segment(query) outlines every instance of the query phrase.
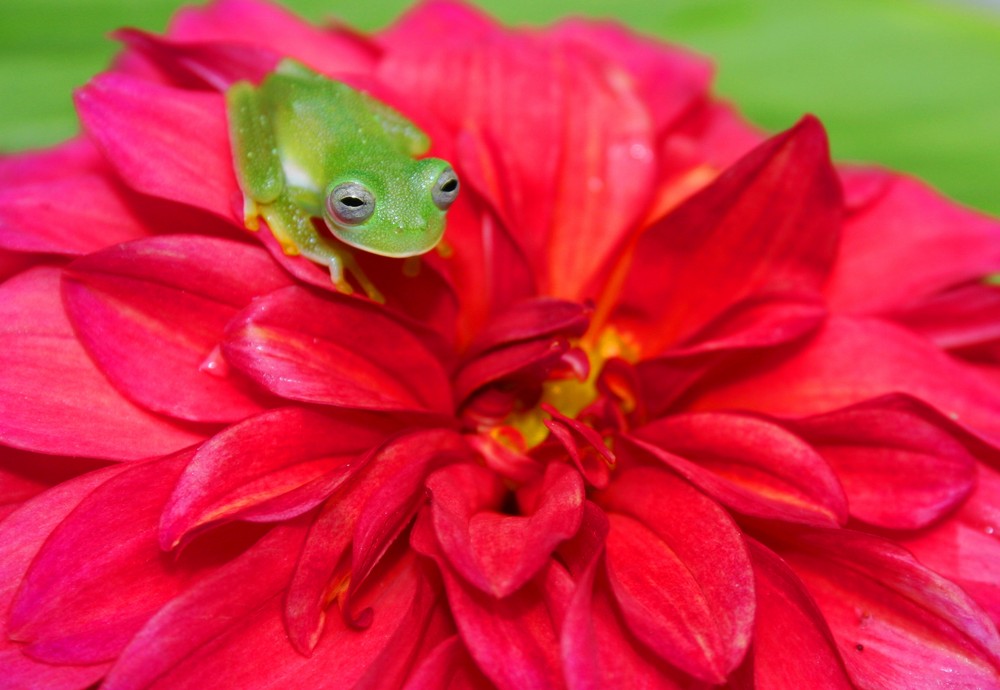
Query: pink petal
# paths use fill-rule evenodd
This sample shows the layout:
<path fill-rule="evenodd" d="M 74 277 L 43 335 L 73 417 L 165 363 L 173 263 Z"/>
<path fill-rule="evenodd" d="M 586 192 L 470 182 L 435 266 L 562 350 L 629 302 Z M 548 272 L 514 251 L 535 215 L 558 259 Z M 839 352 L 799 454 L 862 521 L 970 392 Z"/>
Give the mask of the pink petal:
<path fill-rule="evenodd" d="M 451 611 L 463 640 L 482 672 L 501 690 L 547 690 L 563 687 L 558 658 L 558 642 L 552 614 L 547 607 L 543 585 L 534 580 L 501 601 L 471 585 L 451 569 L 448 559 L 440 550 L 429 513 L 425 511 L 419 516 L 411 534 L 411 542 L 417 551 L 436 560 L 443 578 Z"/>
<path fill-rule="evenodd" d="M 1000 394 L 971 369 L 946 356 L 922 338 L 889 323 L 875 319 L 837 317 L 829 319 L 821 331 L 804 347 L 762 358 L 752 367 L 741 370 L 724 382 L 719 382 L 693 404 L 700 409 L 749 409 L 782 416 L 798 417 L 830 411 L 891 393 L 905 393 L 926 402 L 962 426 L 1000 442 Z"/>
<path fill-rule="evenodd" d="M 757 614 L 754 630 L 752 653 L 753 687 L 762 690 L 795 690 L 812 687 L 834 690 L 853 690 L 854 686 L 848 678 L 832 635 L 820 611 L 799 580 L 776 554 L 753 541 L 747 541 L 754 566 Z"/>
<path fill-rule="evenodd" d="M 707 187 L 640 236 L 613 321 L 639 339 L 644 351 L 654 355 L 668 345 L 682 345 L 732 305 L 746 299 L 770 295 L 787 295 L 798 301 L 816 295 L 834 258 L 840 217 L 840 187 L 829 161 L 826 138 L 819 121 L 807 117 L 791 130 L 762 144 Z"/>
<path fill-rule="evenodd" d="M 158 517 L 178 475 L 191 456 L 189 451 L 162 459 L 136 464 L 113 476 L 91 492 L 69 516 L 58 525 L 28 569 L 10 612 L 10 633 L 13 638 L 26 643 L 26 652 L 40 660 L 58 664 L 94 664 L 114 659 L 136 631 L 164 603 L 179 592 L 188 576 L 183 567 L 167 568 L 156 540 Z M 101 534 L 102 543 L 115 545 L 113 549 L 94 548 L 94 532 Z"/>
<path fill-rule="evenodd" d="M 791 548 L 780 552 L 807 586 L 831 628 L 851 679 L 859 687 L 924 689 L 995 687 L 1000 681 L 1000 638 L 991 621 L 960 588 L 919 565 L 908 552 L 891 542 L 865 534 L 843 530 L 809 530 L 796 537 Z"/>
<path fill-rule="evenodd" d="M 105 174 L 90 172 L 75 174 L 68 170 L 56 179 L 20 179 L 0 188 L 0 247 L 21 252 L 79 255 L 89 253 L 117 243 L 148 236 L 150 231 L 130 207 L 120 188 Z"/>
<path fill-rule="evenodd" d="M 543 293 L 576 299 L 644 209 L 650 195 L 655 166 L 652 150 L 653 126 L 647 110 L 632 89 L 624 69 L 594 60 L 588 51 L 573 49 L 551 37 L 503 31 L 464 6 L 430 2 L 420 7 L 379 38 L 386 54 L 378 69 L 379 76 L 430 111 L 454 131 L 466 130 L 466 145 L 458 163 L 472 185 L 487 198 L 497 201 L 499 214 L 509 228 L 519 228 L 515 237 L 531 260 Z M 531 98 L 510 98 L 515 93 L 533 94 Z"/>
<path fill-rule="evenodd" d="M 4 670 L 4 681 L 14 688 L 43 688 L 55 690 L 74 690 L 95 683 L 107 669 L 107 664 L 88 666 L 60 666 L 37 661 L 24 654 L 21 646 L 10 639 L 6 615 L 28 568 L 47 537 L 90 492 L 122 471 L 126 466 L 119 465 L 85 475 L 57 486 L 25 504 L 5 520 L 0 527 L 0 609 L 5 613 L 0 619 L 0 665 Z"/>
<path fill-rule="evenodd" d="M 901 542 L 925 565 L 959 585 L 985 609 L 996 625 L 1000 626 L 1000 472 L 980 463 L 976 473 L 976 490 L 954 515 L 939 525 Z"/>
<path fill-rule="evenodd" d="M 226 240 L 193 236 L 168 236 L 121 245 L 81 259 L 70 266 L 64 286 L 67 310 L 83 345 L 112 383 L 134 402 L 153 411 L 197 422 L 232 422 L 260 411 L 262 395 L 236 376 L 228 375 L 222 356 L 213 352 L 221 342 L 226 323 L 255 297 L 289 285 L 288 277 L 258 247 Z"/>
<path fill-rule="evenodd" d="M 317 28 L 276 5 L 254 0 L 221 0 L 202 7 L 185 8 L 174 17 L 168 32 L 169 38 L 185 42 L 225 43 L 246 44 L 255 48 L 269 50 L 278 55 L 293 58 L 324 72 L 367 72 L 372 66 L 374 51 L 361 37 Z"/>
<path fill-rule="evenodd" d="M 109 72 L 97 77 L 76 93 L 76 105 L 84 128 L 97 143 L 122 180 L 132 188 L 144 194 L 190 205 L 243 225 L 237 213 L 242 198 L 233 169 L 224 103 L 221 95 L 181 90 Z"/>
<path fill-rule="evenodd" d="M 741 663 L 750 642 L 754 615 L 753 576 L 745 544 L 739 530 L 722 508 L 680 479 L 664 471 L 642 468 L 620 474 L 596 500 L 609 514 L 611 527 L 606 546 L 607 573 L 614 596 L 628 629 L 662 659 L 703 680 L 720 683 Z"/>
<path fill-rule="evenodd" d="M 895 174 L 883 173 L 888 179 L 889 188 L 875 203 L 848 217 L 845 223 L 839 258 L 826 289 L 831 308 L 839 312 L 864 313 L 881 313 L 911 301 L 916 297 L 934 293 L 945 287 L 1000 270 L 1000 225 L 994 220 L 967 210 L 940 196 L 921 183 Z"/>
<path fill-rule="evenodd" d="M 102 686 L 106 690 L 149 687 L 163 674 L 212 641 L 253 618 L 259 607 L 280 595 L 287 583 L 290 572 L 305 533 L 304 524 L 298 523 L 276 528 L 245 552 L 168 602 L 153 615 L 125 647 Z"/>
<path fill-rule="evenodd" d="M 0 445 L 0 521 L 30 498 L 48 489 L 101 466 L 102 463 L 87 459 L 38 454 L 6 447 Z"/>
<path fill-rule="evenodd" d="M 623 438 L 651 454 L 720 502 L 738 512 L 756 517 L 832 527 L 847 521 L 847 502 L 837 476 L 826 461 L 801 439 L 776 425 L 750 416 L 720 413 L 677 415 L 658 420 Z"/>
<path fill-rule="evenodd" d="M 455 465 L 437 472 L 428 479 L 435 533 L 442 552 L 454 569 L 473 585 L 497 597 L 507 596 L 522 586 L 542 568 L 558 544 L 575 533 L 580 523 L 583 504 L 583 485 L 578 474 L 564 464 L 551 463 L 547 469 L 538 491 L 538 504 L 518 516 L 504 515 L 497 511 L 503 496 L 502 486 L 494 480 L 492 474 L 473 465 Z"/>
<path fill-rule="evenodd" d="M 355 299 L 335 295 L 324 299 L 299 288 L 293 287 L 275 292 L 254 302 L 230 323 L 223 349 L 227 359 L 239 370 L 275 394 L 294 400 L 329 405 L 380 410 L 408 410 L 448 413 L 452 408 L 450 387 L 439 363 L 413 334 L 385 315 L 384 311 Z"/>
<path fill-rule="evenodd" d="M 247 519 L 284 519 L 313 508 L 358 470 L 364 456 L 379 445 L 393 430 L 392 423 L 370 414 L 346 412 L 335 416 L 300 408 L 280 408 L 262 414 L 230 427 L 202 445 L 180 477 L 164 510 L 160 526 L 160 545 L 165 550 L 174 549 L 195 530 L 220 520 Z M 263 511 L 274 512 L 275 501 L 285 509 L 281 515 L 268 515 Z M 282 500 L 290 495 L 296 499 L 287 505 Z"/>
<path fill-rule="evenodd" d="M 237 81 L 248 80 L 257 84 L 270 72 L 274 70 L 281 58 L 279 54 L 266 49 L 241 43 L 213 42 L 187 42 L 175 41 L 135 29 L 119 29 L 114 35 L 164 74 L 173 85 L 191 89 L 210 89 L 224 92 Z"/>
<path fill-rule="evenodd" d="M 88 174 L 98 172 L 103 169 L 103 162 L 99 152 L 87 137 L 78 137 L 53 147 L 42 150 L 0 155 L 0 181 L 5 187 L 13 184 L 26 182 L 37 183 L 59 180 L 68 173 Z"/>
<path fill-rule="evenodd" d="M 952 431 L 952 425 L 932 409 L 907 398 L 893 396 L 864 403 L 841 410 L 796 421 L 789 426 L 809 442 L 832 466 L 844 487 L 852 516 L 871 524 L 892 529 L 915 529 L 926 526 L 952 511 L 968 496 L 975 483 L 975 458 Z"/>
<path fill-rule="evenodd" d="M 129 460 L 168 453 L 200 441 L 204 436 L 162 419 L 135 406 L 119 395 L 89 358 L 77 339 L 63 309 L 59 293 L 60 271 L 48 268 L 35 268 L 0 285 L 0 329 L 5 343 L 3 364 L 0 368 L 0 407 L 6 411 L 0 420 L 0 441 L 14 446 L 45 453 Z"/>

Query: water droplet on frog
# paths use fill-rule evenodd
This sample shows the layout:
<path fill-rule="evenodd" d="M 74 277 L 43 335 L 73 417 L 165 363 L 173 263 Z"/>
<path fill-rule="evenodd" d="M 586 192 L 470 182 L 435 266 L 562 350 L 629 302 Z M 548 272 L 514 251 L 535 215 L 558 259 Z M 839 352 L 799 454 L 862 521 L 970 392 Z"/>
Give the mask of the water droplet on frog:
<path fill-rule="evenodd" d="M 221 378 L 227 377 L 229 373 L 229 366 L 222 354 L 220 347 L 217 344 L 199 366 L 199 371 Z"/>

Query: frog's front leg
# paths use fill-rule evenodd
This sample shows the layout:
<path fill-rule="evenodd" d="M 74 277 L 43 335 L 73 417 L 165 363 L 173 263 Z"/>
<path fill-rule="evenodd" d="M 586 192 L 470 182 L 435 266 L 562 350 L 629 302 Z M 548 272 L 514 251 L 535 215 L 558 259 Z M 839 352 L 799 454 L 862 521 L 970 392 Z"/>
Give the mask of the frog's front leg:
<path fill-rule="evenodd" d="M 353 290 L 345 275 L 349 274 L 355 278 L 370 299 L 382 303 L 385 299 L 372 282 L 364 273 L 348 248 L 336 246 L 321 236 L 316 229 L 311 216 L 299 205 L 289 199 L 285 194 L 268 205 L 259 204 L 259 212 L 287 255 L 301 255 L 315 262 L 328 266 L 332 280 L 338 290 L 350 295 Z"/>

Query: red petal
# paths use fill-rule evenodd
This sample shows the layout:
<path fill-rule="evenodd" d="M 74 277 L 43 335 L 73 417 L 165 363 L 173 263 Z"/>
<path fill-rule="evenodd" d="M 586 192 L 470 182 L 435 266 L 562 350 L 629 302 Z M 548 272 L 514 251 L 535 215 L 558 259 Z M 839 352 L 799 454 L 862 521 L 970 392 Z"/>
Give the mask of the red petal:
<path fill-rule="evenodd" d="M 497 347 L 509 345 L 513 343 L 559 336 L 570 338 L 579 338 L 585 333 L 589 324 L 589 308 L 578 303 L 546 297 L 540 297 L 518 302 L 493 315 L 478 333 L 476 338 L 467 351 L 466 357 L 472 357 Z"/>
<path fill-rule="evenodd" d="M 24 654 L 22 646 L 10 640 L 6 615 L 28 568 L 47 537 L 90 492 L 123 470 L 125 466 L 119 465 L 86 475 L 59 485 L 26 504 L 7 518 L 0 529 L 0 611 L 5 612 L 0 618 L 0 665 L 4 670 L 4 681 L 12 688 L 44 688 L 54 690 L 76 690 L 96 682 L 106 671 L 107 666 L 103 664 L 92 666 L 60 666 L 36 661 Z"/>
<path fill-rule="evenodd" d="M 923 335 L 940 347 L 950 349 L 961 355 L 978 351 L 977 346 L 996 346 L 1000 341 L 1000 286 L 984 284 L 977 281 L 937 293 L 916 301 L 892 312 L 890 316 L 894 320 Z"/>
<path fill-rule="evenodd" d="M 277 527 L 238 558 L 226 564 L 161 607 L 138 632 L 124 649 L 102 686 L 106 690 L 119 690 L 150 687 L 164 673 L 215 639 L 246 623 L 269 600 L 280 595 L 285 587 L 305 532 L 301 524 Z"/>
<path fill-rule="evenodd" d="M 438 3 L 422 5 L 380 38 L 386 56 L 379 66 L 379 77 L 422 104 L 455 131 L 464 130 L 471 144 L 460 158 L 460 167 L 475 170 L 467 179 L 495 204 L 508 227 L 518 229 L 516 238 L 534 264 L 542 292 L 578 300 L 587 282 L 645 209 L 656 168 L 652 150 L 652 122 L 623 69 L 545 35 L 505 32 L 463 6 Z M 531 98 L 510 98 L 520 93 L 531 94 Z"/>
<path fill-rule="evenodd" d="M 120 29 L 112 35 L 123 42 L 163 72 L 175 86 L 193 89 L 206 88 L 224 92 L 236 81 L 245 80 L 258 83 L 277 66 L 281 56 L 273 51 L 241 43 L 213 42 L 186 42 L 174 41 L 135 29 Z"/>
<path fill-rule="evenodd" d="M 757 613 L 752 651 L 753 687 L 759 690 L 796 690 L 813 687 L 834 690 L 853 690 L 854 686 L 848 678 L 827 623 L 801 582 L 781 559 L 769 550 L 755 542 L 748 541 L 754 568 L 757 600 Z"/>
<path fill-rule="evenodd" d="M 473 465 L 455 465 L 437 472 L 426 482 L 430 492 L 434 527 L 441 550 L 455 570 L 473 585 L 497 597 L 507 596 L 522 586 L 543 567 L 558 544 L 575 533 L 579 526 L 583 508 L 583 485 L 578 474 L 564 464 L 551 463 L 548 467 L 539 489 L 539 504 L 522 516 L 504 515 L 496 511 L 503 496 L 503 488 L 490 472 Z"/>
<path fill-rule="evenodd" d="M 682 687 L 678 672 L 666 664 L 633 637 L 622 624 L 613 604 L 614 597 L 603 574 L 600 560 L 609 528 L 608 518 L 593 504 L 587 503 L 583 523 L 577 536 L 568 544 L 576 553 L 565 553 L 565 547 L 561 552 L 571 571 L 577 571 L 578 577 L 562 623 L 561 650 L 567 686 L 572 690 L 599 690 L 603 688 L 631 687 L 661 690 L 678 690 Z"/>
<path fill-rule="evenodd" d="M 355 478 L 327 502 L 313 524 L 299 560 L 286 598 L 285 615 L 291 641 L 302 654 L 309 654 L 318 641 L 324 625 L 328 593 L 335 568 L 354 540 L 353 565 L 362 580 L 383 556 L 387 547 L 410 512 L 410 502 L 419 498 L 422 482 L 415 482 L 462 446 L 451 432 L 432 430 L 398 436 L 382 447 L 360 470 Z M 352 596 L 357 588 L 352 577 Z"/>
<path fill-rule="evenodd" d="M 901 542 L 924 564 L 958 584 L 984 608 L 996 624 L 1000 627 L 1000 472 L 981 463 L 977 468 L 976 489 L 955 515 L 933 529 Z"/>
<path fill-rule="evenodd" d="M 835 526 L 847 521 L 847 502 L 837 477 L 829 465 L 806 442 L 776 425 L 750 416 L 718 413 L 672 415 L 641 428 L 625 439 L 650 453 L 720 502 L 737 511 L 751 516 L 817 525 Z"/>
<path fill-rule="evenodd" d="M 875 319 L 837 317 L 829 319 L 823 329 L 805 346 L 790 354 L 786 352 L 759 359 L 752 368 L 744 368 L 724 382 L 719 382 L 694 403 L 696 408 L 750 409 L 782 416 L 802 416 L 830 411 L 891 393 L 905 393 L 930 404 L 943 414 L 980 434 L 988 435 L 1000 444 L 1000 394 L 973 370 L 948 357 L 922 338 L 889 323 Z"/>
<path fill-rule="evenodd" d="M 63 285 L 68 311 L 83 345 L 115 386 L 134 402 L 154 411 L 198 422 L 226 422 L 238 420 L 261 410 L 260 395 L 235 376 L 228 376 L 220 356 L 212 353 L 221 341 L 226 323 L 255 297 L 288 285 L 290 280 L 259 248 L 226 240 L 191 236 L 168 236 L 117 246 L 74 262 Z"/>
<path fill-rule="evenodd" d="M 114 659 L 132 636 L 159 607 L 180 591 L 187 576 L 183 568 L 166 568 L 156 538 L 159 514 L 179 473 L 190 458 L 190 451 L 163 459 L 134 465 L 101 484 L 55 529 L 25 575 L 10 614 L 10 635 L 26 643 L 26 652 L 37 659 L 58 664 L 92 664 Z"/>
<path fill-rule="evenodd" d="M 223 352 L 234 366 L 272 392 L 290 399 L 320 404 L 380 410 L 410 410 L 449 413 L 452 407 L 450 386 L 439 363 L 413 334 L 385 315 L 384 311 L 355 299 L 334 295 L 325 300 L 302 289 L 293 287 L 275 292 L 254 302 L 230 323 Z"/>
<path fill-rule="evenodd" d="M 76 94 L 77 109 L 86 131 L 98 144 L 123 181 L 133 189 L 148 195 L 195 206 L 242 225 L 236 213 L 241 197 L 232 162 L 224 103 L 221 95 L 181 90 L 109 72 L 96 78 Z"/>
<path fill-rule="evenodd" d="M 263 48 L 285 57 L 291 57 L 324 72 L 367 72 L 372 65 L 374 52 L 363 39 L 349 34 L 320 29 L 305 22 L 291 13 L 273 4 L 251 0 L 221 0 L 202 7 L 185 8 L 174 17 L 168 33 L 169 37 L 180 41 L 213 43 L 228 42 Z"/>
<path fill-rule="evenodd" d="M 668 345 L 684 344 L 729 307 L 745 299 L 769 295 L 787 295 L 795 299 L 808 299 L 817 293 L 834 258 L 840 217 L 840 187 L 829 161 L 826 138 L 821 126 L 814 118 L 805 118 L 795 127 L 758 147 L 707 187 L 647 231 L 639 239 L 613 321 L 638 338 L 645 352 L 655 354 Z"/>
<path fill-rule="evenodd" d="M 791 549 L 780 552 L 807 586 L 828 621 L 852 680 L 860 687 L 917 689 L 995 687 L 1000 681 L 1000 639 L 993 624 L 961 589 L 919 565 L 908 552 L 891 542 L 865 534 L 843 530 L 812 530 L 800 533 Z"/>
<path fill-rule="evenodd" d="M 160 545 L 166 550 L 173 549 L 194 530 L 213 522 L 238 518 L 280 520 L 310 510 L 360 468 L 362 457 L 381 443 L 391 432 L 393 424 L 373 415 L 349 412 L 334 416 L 299 408 L 282 408 L 267 412 L 230 427 L 201 446 L 179 479 L 161 519 Z"/>
<path fill-rule="evenodd" d="M 444 581 L 452 614 L 463 640 L 482 671 L 500 690 L 553 690 L 563 686 L 558 657 L 558 643 L 552 614 L 547 607 L 542 584 L 534 580 L 504 599 L 498 599 L 469 584 L 452 570 L 435 538 L 429 512 L 425 511 L 419 516 L 411 534 L 411 541 L 416 551 L 436 559 Z"/>
<path fill-rule="evenodd" d="M 712 75 L 712 64 L 706 59 L 662 43 L 644 38 L 615 23 L 570 19 L 556 25 L 545 33 L 568 48 L 594 52 L 603 60 L 617 63 L 627 69 L 636 84 L 636 88 L 652 115 L 657 134 L 663 135 L 678 118 L 697 101 L 707 95 Z"/>
<path fill-rule="evenodd" d="M 32 453 L 0 445 L 0 521 L 29 499 L 50 488 L 103 465 L 92 460 Z"/>
<path fill-rule="evenodd" d="M 48 268 L 37 268 L 13 278 L 0 286 L 0 328 L 5 344 L 0 376 L 0 408 L 5 410 L 0 422 L 0 440 L 7 444 L 40 452 L 124 460 L 164 454 L 200 441 L 203 436 L 170 423 L 135 406 L 119 395 L 95 366 L 79 343 L 63 310 L 59 293 L 60 271 Z"/>
<path fill-rule="evenodd" d="M 945 287 L 1000 270 L 1000 223 L 967 210 L 939 196 L 921 183 L 898 175 L 884 173 L 889 189 L 873 204 L 848 217 L 845 223 L 839 258 L 826 289 L 831 308 L 840 312 L 880 313 L 912 301 L 915 297 L 934 293 Z"/>
<path fill-rule="evenodd" d="M 375 481 L 376 488 L 358 512 L 353 541 L 350 582 L 348 596 L 351 600 L 395 539 L 412 519 L 427 497 L 424 482 L 429 473 L 443 462 L 469 456 L 470 450 L 460 434 L 446 430 L 430 430 L 415 432 L 395 439 L 371 461 L 397 467 L 390 480 Z M 358 483 L 373 480 L 362 477 Z M 406 461 L 400 464 L 402 456 Z"/>
<path fill-rule="evenodd" d="M 154 681 L 142 688 L 150 690 L 201 690 L 206 687 L 206 679 L 218 679 L 231 688 L 279 688 L 380 687 L 376 683 L 383 682 L 390 687 L 401 685 L 414 646 L 421 639 L 435 595 L 413 557 L 396 558 L 395 566 L 379 578 L 379 585 L 366 593 L 364 603 L 376 610 L 373 624 L 362 632 L 348 626 L 337 616 L 332 616 L 325 635 L 310 658 L 300 654 L 290 646 L 280 615 L 281 594 L 275 595 L 219 631 L 219 635 L 206 640 L 183 655 L 176 649 L 174 658 L 162 660 L 150 655 L 135 659 L 135 665 L 147 661 L 158 671 Z M 197 597 L 182 601 L 154 624 L 162 630 L 183 630 L 189 626 L 201 627 Z"/>
<path fill-rule="evenodd" d="M 453 635 L 436 646 L 406 682 L 403 690 L 482 690 L 489 687 L 489 683 L 474 664 L 458 635 Z"/>
<path fill-rule="evenodd" d="M 914 529 L 926 526 L 951 511 L 968 496 L 975 482 L 975 458 L 952 431 L 952 425 L 933 410 L 910 399 L 894 396 L 864 403 L 845 409 L 796 421 L 789 426 L 809 442 L 833 467 L 847 494 L 851 515 L 870 524 L 893 529 Z"/>
<path fill-rule="evenodd" d="M 610 513 L 611 530 L 606 544 L 607 575 L 623 618 L 632 633 L 663 659 L 700 679 L 720 683 L 742 660 L 750 643 L 754 614 L 753 577 L 746 546 L 737 527 L 721 507 L 683 481 L 666 472 L 642 468 L 621 474 L 596 500 Z"/>

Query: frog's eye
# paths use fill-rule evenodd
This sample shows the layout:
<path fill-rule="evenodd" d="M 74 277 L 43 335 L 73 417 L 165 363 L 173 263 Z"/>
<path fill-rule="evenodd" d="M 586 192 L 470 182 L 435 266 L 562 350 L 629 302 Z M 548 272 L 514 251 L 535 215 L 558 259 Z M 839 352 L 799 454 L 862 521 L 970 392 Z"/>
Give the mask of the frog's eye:
<path fill-rule="evenodd" d="M 346 225 L 357 225 L 363 223 L 370 218 L 374 211 L 375 205 L 375 195 L 367 188 L 358 182 L 345 182 L 333 188 L 327 198 L 327 208 L 333 219 Z"/>
<path fill-rule="evenodd" d="M 460 185 L 457 177 L 453 170 L 449 167 L 442 171 L 436 181 L 432 190 L 432 199 L 435 205 L 443 211 L 447 210 L 455 200 L 458 194 Z"/>

